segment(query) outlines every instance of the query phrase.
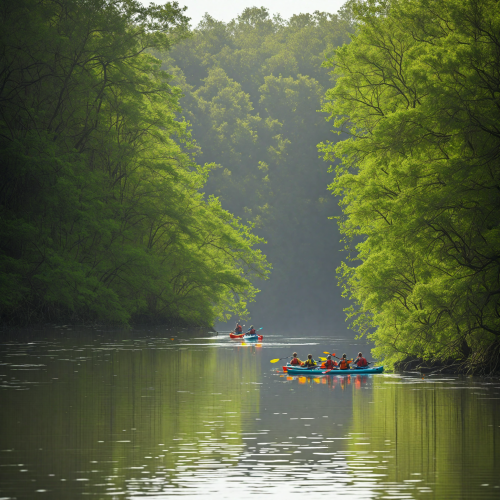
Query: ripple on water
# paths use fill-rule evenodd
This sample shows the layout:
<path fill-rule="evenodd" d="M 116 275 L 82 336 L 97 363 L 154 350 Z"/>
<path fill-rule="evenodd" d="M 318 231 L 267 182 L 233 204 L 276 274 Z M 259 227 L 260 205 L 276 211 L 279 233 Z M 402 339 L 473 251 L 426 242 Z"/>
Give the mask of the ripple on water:
<path fill-rule="evenodd" d="M 180 332 L 169 338 L 159 337 L 134 338 L 130 333 L 112 333 L 116 338 L 82 335 L 80 340 L 69 336 L 48 342 L 4 344 L 0 360 L 0 386 L 8 398 L 1 401 L 10 411 L 3 414 L 1 435 L 4 451 L 0 450 L 0 496 L 61 493 L 60 498 L 73 498 L 82 494 L 158 498 L 176 496 L 241 499 L 272 496 L 289 499 L 342 491 L 343 496 L 367 498 L 432 498 L 438 487 L 459 498 L 473 492 L 477 498 L 496 498 L 500 481 L 492 465 L 498 461 L 499 402 L 500 384 L 449 377 L 426 377 L 391 374 L 360 379 L 357 374 L 340 380 L 277 377 L 270 373 L 269 361 L 301 347 L 321 345 L 320 352 L 335 344 L 343 344 L 348 352 L 350 343 L 325 336 L 287 338 L 267 334 L 263 343 L 243 345 L 220 336 L 190 336 Z M 81 363 L 79 379 L 72 371 Z"/>

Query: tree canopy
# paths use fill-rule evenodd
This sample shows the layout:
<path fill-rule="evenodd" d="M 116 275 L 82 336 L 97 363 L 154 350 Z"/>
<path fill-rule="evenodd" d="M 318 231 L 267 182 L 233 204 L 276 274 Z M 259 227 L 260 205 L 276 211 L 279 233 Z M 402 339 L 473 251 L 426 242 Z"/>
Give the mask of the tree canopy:
<path fill-rule="evenodd" d="M 351 257 L 338 270 L 345 294 L 355 302 L 349 311 L 354 327 L 361 335 L 366 334 L 376 342 L 375 354 L 393 363 L 408 358 L 439 360 L 455 359 L 470 370 L 495 369 L 500 358 L 500 168 L 500 14 L 498 0 L 448 0 L 438 3 L 427 0 L 369 0 L 355 6 L 356 32 L 350 44 L 338 49 L 327 63 L 333 69 L 336 85 L 328 91 L 324 109 L 350 137 L 338 143 L 323 142 L 321 149 L 329 161 L 341 160 L 329 189 L 340 198 L 344 214 L 338 221 Z"/>
<path fill-rule="evenodd" d="M 0 141 L 2 172 L 0 183 L 0 312 L 3 321 L 29 322 L 65 318 L 80 318 L 124 323 L 142 318 L 209 325 L 218 317 L 225 318 L 227 314 L 245 314 L 247 301 L 252 301 L 257 291 L 251 281 L 255 277 L 265 278 L 269 266 L 261 250 L 253 248 L 264 241 L 252 233 L 252 227 L 222 208 L 218 199 L 202 194 L 211 166 L 199 166 L 193 161 L 190 133 L 178 103 L 181 94 L 152 52 L 166 51 L 188 35 L 186 18 L 176 2 L 146 8 L 134 0 L 46 0 L 22 0 L 4 3 L 0 15 Z"/>
<path fill-rule="evenodd" d="M 341 247 L 336 226 L 327 218 L 337 207 L 327 191 L 329 176 L 316 148 L 318 141 L 328 138 L 330 126 L 319 111 L 324 93 L 331 84 L 329 70 L 321 64 L 339 46 L 349 41 L 350 22 L 341 16 L 322 12 L 296 15 L 287 20 L 270 15 L 266 8 L 247 8 L 235 19 L 225 24 L 207 15 L 189 38 L 176 45 L 170 52 L 159 54 L 167 71 L 172 74 L 185 95 L 181 100 L 183 112 L 192 127 L 193 138 L 199 148 L 197 161 L 219 165 L 211 173 L 206 186 L 207 192 L 219 197 L 223 206 L 243 219 L 253 223 L 267 242 L 265 252 L 273 266 L 271 279 L 262 285 L 260 300 L 251 307 L 252 316 L 267 325 L 306 327 L 313 324 L 321 328 L 343 321 L 342 308 L 336 305 L 335 263 L 330 256 Z"/>

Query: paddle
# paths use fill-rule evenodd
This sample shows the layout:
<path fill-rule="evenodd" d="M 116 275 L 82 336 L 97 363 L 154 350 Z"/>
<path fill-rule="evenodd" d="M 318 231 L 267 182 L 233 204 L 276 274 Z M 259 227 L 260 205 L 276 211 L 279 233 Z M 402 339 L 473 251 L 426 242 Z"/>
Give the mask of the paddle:
<path fill-rule="evenodd" d="M 290 357 L 280 358 L 270 360 L 270 363 L 275 363 L 282 360 L 291 358 L 293 356 L 288 356 Z"/>
<path fill-rule="evenodd" d="M 256 332 L 263 329 L 263 327 L 261 327 L 257 329 Z M 245 333 L 248 334 L 250 330 L 250 329 Z"/>
<path fill-rule="evenodd" d="M 334 352 L 333 354 L 332 354 L 328 352 L 324 351 L 325 354 L 328 354 L 332 356 L 337 358 L 337 359 L 341 359 L 337 357 L 336 357 Z M 321 357 L 319 357 L 320 360 L 324 362 L 325 361 L 327 361 L 327 358 Z"/>
<path fill-rule="evenodd" d="M 336 359 L 341 359 L 337 357 L 336 357 L 336 353 L 331 353 L 324 351 L 323 353 L 330 355 L 332 355 L 332 356 L 338 358 Z"/>

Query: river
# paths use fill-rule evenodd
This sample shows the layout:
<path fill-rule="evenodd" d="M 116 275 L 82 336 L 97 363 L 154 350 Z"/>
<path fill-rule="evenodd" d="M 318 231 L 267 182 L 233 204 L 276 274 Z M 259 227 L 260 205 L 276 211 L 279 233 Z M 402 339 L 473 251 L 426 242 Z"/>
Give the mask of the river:
<path fill-rule="evenodd" d="M 180 495 L 211 499 L 302 498 L 306 495 L 372 499 L 500 499 L 500 379 L 434 375 L 423 377 L 417 373 L 300 378 L 284 375 L 281 362 L 272 364 L 270 359 L 284 357 L 296 350 L 303 359 L 310 353 L 317 358 L 325 351 L 354 355 L 366 345 L 332 333 L 266 333 L 262 343 L 246 343 L 199 330 L 183 330 L 160 327 L 130 331 L 61 326 L 57 328 L 4 331 L 0 351 L 0 499 L 71 499 L 86 496 L 105 499 L 162 499 Z"/>

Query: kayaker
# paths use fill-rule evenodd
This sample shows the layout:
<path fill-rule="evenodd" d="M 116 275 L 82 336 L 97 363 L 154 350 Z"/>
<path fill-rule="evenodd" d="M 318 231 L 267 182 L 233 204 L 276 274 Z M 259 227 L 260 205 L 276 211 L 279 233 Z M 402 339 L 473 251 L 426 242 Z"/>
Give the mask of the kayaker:
<path fill-rule="evenodd" d="M 296 356 L 298 356 L 296 352 L 294 352 L 293 355 L 292 360 L 291 358 L 290 364 L 294 366 L 300 366 L 304 363 Z"/>
<path fill-rule="evenodd" d="M 341 370 L 345 370 L 349 369 L 349 364 L 353 361 L 351 360 L 347 360 L 346 354 L 344 353 L 339 363 L 339 367 Z"/>
<path fill-rule="evenodd" d="M 312 354 L 308 354 L 308 358 L 303 364 L 303 366 L 310 367 L 312 367 L 317 366 L 316 361 L 313 359 Z"/>
<path fill-rule="evenodd" d="M 238 321 L 237 323 L 234 331 L 236 335 L 237 334 L 241 334 L 242 332 L 242 327 L 239 323 Z"/>
<path fill-rule="evenodd" d="M 357 368 L 364 368 L 368 367 L 368 363 L 366 359 L 366 357 L 365 359 L 360 351 L 357 358 L 354 362 Z"/>
<path fill-rule="evenodd" d="M 254 328 L 252 324 L 247 332 L 247 335 L 254 335 L 256 334 L 256 330 Z"/>
<path fill-rule="evenodd" d="M 327 360 L 324 364 L 324 368 L 328 369 L 332 369 L 337 366 L 338 366 L 338 364 L 337 362 L 333 360 L 331 355 L 329 355 L 327 356 Z"/>

